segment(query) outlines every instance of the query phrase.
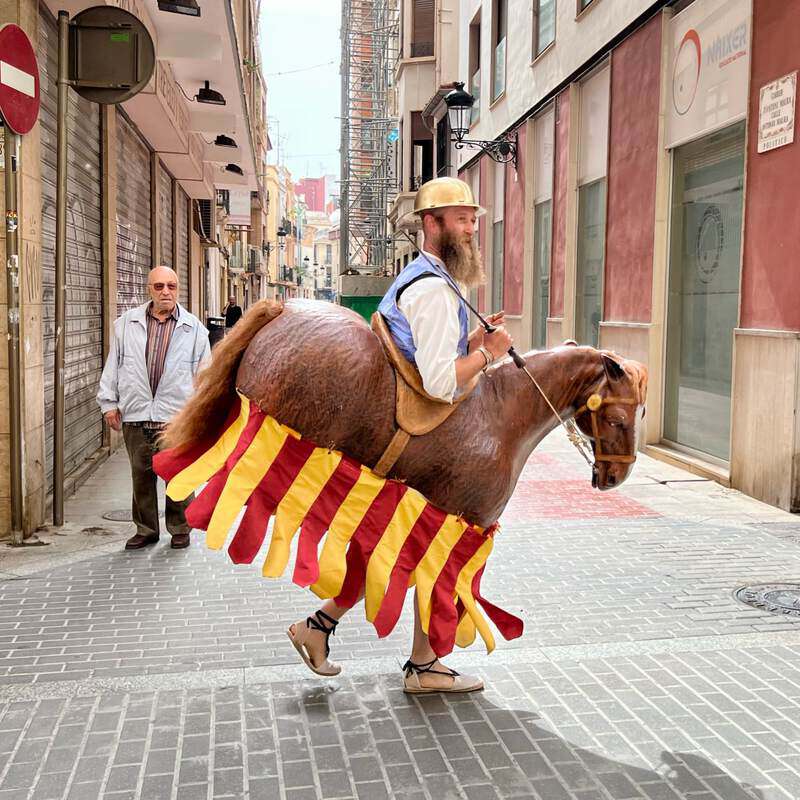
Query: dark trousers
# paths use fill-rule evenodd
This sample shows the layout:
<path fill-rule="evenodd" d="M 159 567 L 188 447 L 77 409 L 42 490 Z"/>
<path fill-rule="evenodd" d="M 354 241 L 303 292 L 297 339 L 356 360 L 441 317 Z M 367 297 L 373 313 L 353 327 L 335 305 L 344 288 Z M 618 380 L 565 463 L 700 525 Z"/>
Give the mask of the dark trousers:
<path fill-rule="evenodd" d="M 158 437 L 162 431 L 134 424 L 123 424 L 123 435 L 131 466 L 133 491 L 132 504 L 132 515 L 138 533 L 147 536 L 159 533 L 159 523 L 157 489 L 157 478 L 152 465 L 153 455 L 159 450 Z M 166 501 L 166 527 L 170 534 L 188 533 L 190 529 L 185 518 L 185 510 L 194 498 L 191 494 L 187 499 L 181 502 L 174 501 L 167 496 Z"/>

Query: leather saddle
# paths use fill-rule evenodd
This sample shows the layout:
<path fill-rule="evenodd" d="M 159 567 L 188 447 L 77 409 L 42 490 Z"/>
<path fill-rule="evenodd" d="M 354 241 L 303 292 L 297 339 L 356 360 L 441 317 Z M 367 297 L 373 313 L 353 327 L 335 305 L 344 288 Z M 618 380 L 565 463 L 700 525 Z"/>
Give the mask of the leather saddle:
<path fill-rule="evenodd" d="M 398 348 L 383 317 L 378 311 L 371 317 L 371 328 L 382 344 L 385 354 L 395 373 L 396 389 L 395 422 L 397 429 L 390 443 L 372 471 L 382 477 L 388 473 L 402 454 L 411 437 L 424 435 L 434 430 L 446 420 L 470 394 L 478 383 L 480 375 L 476 375 L 467 387 L 455 397 L 452 403 L 430 396 L 424 389 L 422 379 L 416 367 L 405 358 Z"/>

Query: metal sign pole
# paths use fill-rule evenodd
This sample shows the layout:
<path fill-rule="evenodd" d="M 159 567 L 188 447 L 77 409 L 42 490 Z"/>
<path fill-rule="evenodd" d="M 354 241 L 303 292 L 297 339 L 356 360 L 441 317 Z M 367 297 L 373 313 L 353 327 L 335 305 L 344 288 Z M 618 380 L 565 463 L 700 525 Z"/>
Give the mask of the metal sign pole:
<path fill-rule="evenodd" d="M 4 128 L 5 189 L 6 225 L 5 233 L 8 341 L 10 442 L 11 506 L 11 534 L 13 544 L 21 544 L 23 537 L 23 483 L 21 405 L 21 389 L 19 303 L 18 206 L 19 136 L 6 124 Z"/>
<path fill-rule="evenodd" d="M 54 440 L 53 463 L 53 524 L 59 528 L 64 523 L 64 462 L 65 416 L 64 376 L 65 360 L 65 306 L 66 284 L 66 216 L 67 194 L 67 139 L 68 59 L 69 14 L 59 10 L 58 19 L 57 133 L 56 229 L 55 252 L 55 348 L 54 371 Z"/>

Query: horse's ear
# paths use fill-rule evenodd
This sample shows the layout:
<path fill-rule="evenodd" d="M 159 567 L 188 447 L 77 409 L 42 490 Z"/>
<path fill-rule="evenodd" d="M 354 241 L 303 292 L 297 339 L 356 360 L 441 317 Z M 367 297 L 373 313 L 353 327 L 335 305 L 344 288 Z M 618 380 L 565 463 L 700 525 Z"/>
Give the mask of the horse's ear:
<path fill-rule="evenodd" d="M 615 359 L 607 353 L 602 353 L 601 356 L 604 369 L 607 377 L 610 382 L 619 381 L 625 377 L 625 372 L 621 364 Z"/>
<path fill-rule="evenodd" d="M 576 340 L 572 339 L 567 339 L 563 342 L 563 346 L 573 346 L 577 347 L 578 345 Z"/>

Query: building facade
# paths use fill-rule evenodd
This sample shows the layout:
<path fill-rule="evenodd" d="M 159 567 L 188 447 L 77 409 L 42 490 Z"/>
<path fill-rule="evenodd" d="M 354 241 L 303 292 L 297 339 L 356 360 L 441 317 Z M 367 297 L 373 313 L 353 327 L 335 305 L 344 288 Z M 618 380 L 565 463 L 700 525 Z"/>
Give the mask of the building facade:
<path fill-rule="evenodd" d="M 647 364 L 650 376 L 644 447 L 647 452 L 786 509 L 800 510 L 800 428 L 797 421 L 800 398 L 800 283 L 790 266 L 798 248 L 792 178 L 800 161 L 800 145 L 794 139 L 794 101 L 798 63 L 798 0 L 777 4 L 759 0 L 613 0 L 466 0 L 458 9 L 456 73 L 439 70 L 439 81 L 397 109 L 404 126 L 403 157 L 428 168 L 401 167 L 403 191 L 391 213 L 395 219 L 411 206 L 414 180 L 438 174 L 440 152 L 471 185 L 488 213 L 480 219 L 478 235 L 487 270 L 487 284 L 475 297 L 482 311 L 505 310 L 514 339 L 522 349 L 553 346 L 567 339 L 612 350 Z M 440 97 L 448 82 L 458 79 L 476 97 L 468 139 L 493 141 L 504 136 L 517 143 L 517 164 L 498 164 L 476 147 L 453 148 Z M 417 109 L 432 139 L 433 159 L 413 157 L 414 133 L 407 133 L 408 118 Z M 449 9 L 445 1 L 435 4 L 434 23 L 442 28 Z M 422 4 L 408 2 L 404 22 Z"/>
<path fill-rule="evenodd" d="M 156 48 L 156 67 L 149 85 L 136 97 L 118 106 L 100 106 L 84 100 L 70 89 L 68 115 L 67 262 L 65 357 L 65 495 L 69 495 L 120 441 L 104 424 L 94 399 L 116 317 L 147 299 L 146 274 L 156 264 L 171 266 L 179 274 L 179 302 L 202 318 L 219 313 L 224 300 L 232 249 L 219 228 L 218 209 L 222 195 L 237 192 L 246 197 L 246 213 L 238 238 L 248 249 L 255 194 L 261 196 L 260 180 L 266 155 L 265 88 L 257 61 L 256 3 L 251 0 L 225 0 L 203 4 L 200 18 L 160 11 L 155 0 L 117 0 L 113 3 L 135 15 L 146 25 Z M 37 50 L 42 102 L 38 125 L 21 140 L 20 223 L 22 376 L 23 496 L 19 498 L 25 535 L 45 522 L 53 486 L 53 370 L 55 346 L 55 266 L 57 12 L 62 8 L 73 15 L 92 3 L 69 0 L 16 0 L 0 4 L 0 23 L 14 22 L 24 29 Z M 10 530 L 9 407 L 5 387 L 0 408 L 0 535 Z M 202 103 L 199 96 L 204 86 L 222 95 L 226 105 Z M 2 348 L 0 385 L 8 386 L 6 352 Z"/>

